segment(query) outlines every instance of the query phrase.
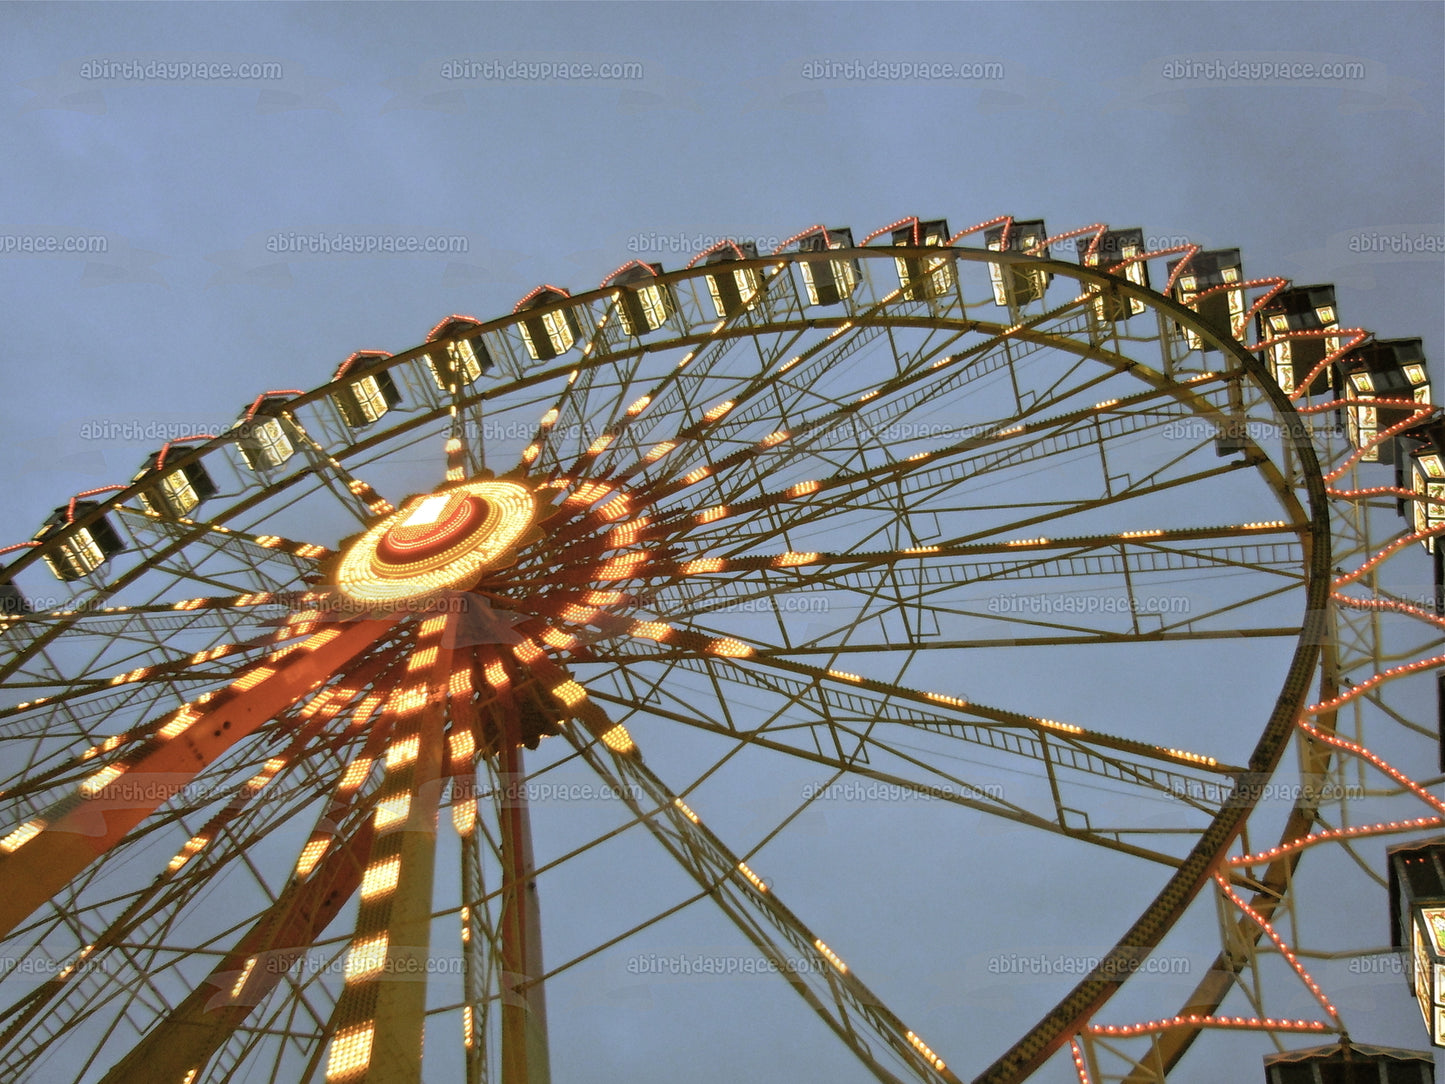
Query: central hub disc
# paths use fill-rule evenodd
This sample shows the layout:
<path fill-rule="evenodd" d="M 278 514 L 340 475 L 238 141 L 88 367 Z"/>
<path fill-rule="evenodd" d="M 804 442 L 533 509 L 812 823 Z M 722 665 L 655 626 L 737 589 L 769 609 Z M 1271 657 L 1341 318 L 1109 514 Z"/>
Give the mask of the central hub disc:
<path fill-rule="evenodd" d="M 357 602 L 375 606 L 385 606 L 427 598 L 449 590 L 463 590 L 471 586 L 483 570 L 497 563 L 525 537 L 535 518 L 536 505 L 530 490 L 515 482 L 483 481 L 462 484 L 412 499 L 359 537 L 344 554 L 337 569 L 337 585 L 342 594 Z"/>

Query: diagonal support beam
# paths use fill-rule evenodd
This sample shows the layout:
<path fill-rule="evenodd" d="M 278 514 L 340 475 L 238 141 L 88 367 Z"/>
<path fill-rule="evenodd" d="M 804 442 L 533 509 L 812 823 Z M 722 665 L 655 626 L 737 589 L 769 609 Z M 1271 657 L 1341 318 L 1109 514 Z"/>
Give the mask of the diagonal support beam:
<path fill-rule="evenodd" d="M 388 631 L 391 621 L 361 621 L 345 626 L 326 628 L 250 669 L 212 699 L 184 706 L 152 739 L 127 756 L 95 773 L 72 794 L 0 840 L 0 882 L 8 887 L 0 897 L 0 937 L 4 937 L 214 762 L 276 715 L 324 683 L 335 672 Z"/>

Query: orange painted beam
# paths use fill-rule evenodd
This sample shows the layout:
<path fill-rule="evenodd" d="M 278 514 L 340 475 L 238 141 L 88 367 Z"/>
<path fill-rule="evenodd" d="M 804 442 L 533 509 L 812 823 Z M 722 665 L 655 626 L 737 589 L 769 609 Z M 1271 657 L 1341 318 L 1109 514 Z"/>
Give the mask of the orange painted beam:
<path fill-rule="evenodd" d="M 381 637 L 392 622 L 368 620 L 322 629 L 275 661 L 258 663 L 210 701 L 190 707 L 129 756 L 93 774 L 78 791 L 31 821 L 39 830 L 0 856 L 0 882 L 7 890 L 0 894 L 0 938 L 9 934 L 55 894 L 240 741 L 327 680 L 338 669 Z"/>

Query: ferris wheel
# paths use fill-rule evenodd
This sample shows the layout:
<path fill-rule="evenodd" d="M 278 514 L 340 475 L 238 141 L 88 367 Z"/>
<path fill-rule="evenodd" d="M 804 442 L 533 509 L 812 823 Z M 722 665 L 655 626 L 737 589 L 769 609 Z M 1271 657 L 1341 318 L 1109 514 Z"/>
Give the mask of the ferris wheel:
<path fill-rule="evenodd" d="M 1441 658 L 1445 443 L 1418 340 L 1379 340 L 1340 321 L 1332 288 L 1245 277 L 1239 251 L 1152 247 L 1143 230 L 1092 225 L 1059 233 L 1005 215 L 961 231 L 911 217 L 866 235 L 817 225 L 764 255 L 745 240 L 721 243 L 678 270 L 633 260 L 586 294 L 541 285 L 501 318 L 447 317 L 414 350 L 354 352 L 318 387 L 260 392 L 230 429 L 169 442 L 128 482 L 73 496 L 9 554 L 0 589 L 0 1079 L 105 1082 L 595 1080 L 566 1039 L 642 1021 L 608 1057 L 634 1080 L 675 1079 L 660 1033 L 691 1013 L 736 1011 L 756 1049 L 709 1079 L 737 1079 L 768 1063 L 795 1079 L 1148 1081 L 1228 1057 L 1257 1078 L 1261 1052 L 1355 1042 L 1314 961 L 1385 959 L 1392 948 L 1341 915 L 1354 906 L 1386 916 L 1384 841 L 1441 830 L 1434 679 Z M 1176 949 L 1196 962 L 1164 982 L 1156 963 Z M 1413 593 L 1422 548 L 1435 569 L 1428 597 Z"/>

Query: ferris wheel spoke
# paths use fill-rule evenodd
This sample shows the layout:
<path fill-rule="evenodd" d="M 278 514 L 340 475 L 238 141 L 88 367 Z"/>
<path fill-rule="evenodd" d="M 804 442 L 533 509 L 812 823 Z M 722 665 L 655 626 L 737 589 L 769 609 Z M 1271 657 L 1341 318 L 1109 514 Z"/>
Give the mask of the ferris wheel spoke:
<path fill-rule="evenodd" d="M 331 1015 L 326 1075 L 328 1084 L 383 1080 L 419 1080 L 425 1018 L 438 812 L 444 784 L 446 699 L 453 666 L 452 652 L 439 647 L 445 620 L 422 621 L 416 649 L 408 661 L 408 683 L 393 693 L 394 730 L 386 753 L 386 767 L 373 822 L 376 834 L 361 881 L 361 898 L 346 963 L 346 982 Z"/>
<path fill-rule="evenodd" d="M 183 1082 L 191 1071 L 201 1071 L 242 1024 L 276 988 L 314 940 L 326 929 L 361 884 L 363 869 L 372 846 L 372 826 L 364 821 L 347 839 L 338 842 L 304 881 L 293 881 L 197 987 L 110 1069 L 101 1084 L 122 1084 L 143 1075 L 150 1080 Z"/>
<path fill-rule="evenodd" d="M 366 648 L 387 630 L 387 622 L 372 621 L 315 634 L 298 653 L 274 666 L 259 667 L 237 681 L 214 703 L 180 715 L 157 733 L 155 743 L 136 753 L 123 765 L 111 764 L 81 786 L 73 798 L 66 799 L 12 831 L 0 844 L 0 873 L 18 890 L 0 899 L 0 930 L 8 932 L 193 778 L 197 772 L 298 697 L 321 683 L 323 676 Z M 152 780 L 141 796 L 117 801 L 107 798 L 106 788 L 122 778 Z"/>
<path fill-rule="evenodd" d="M 707 891 L 720 909 L 769 960 L 879 1081 L 897 1084 L 900 1072 L 917 1081 L 958 1081 L 956 1077 L 913 1031 L 909 1030 L 830 948 L 788 910 L 758 875 L 719 840 L 678 796 L 673 793 L 636 757 L 607 756 L 568 729 L 565 736 L 641 820 L 677 863 Z M 628 783 L 638 785 L 663 815 L 649 818 Z M 811 966 L 798 968 L 799 955 Z"/>

